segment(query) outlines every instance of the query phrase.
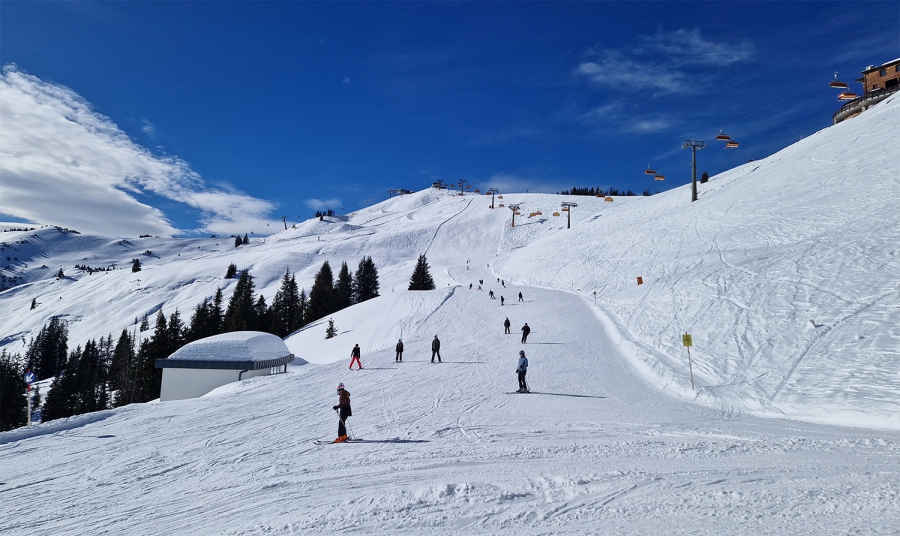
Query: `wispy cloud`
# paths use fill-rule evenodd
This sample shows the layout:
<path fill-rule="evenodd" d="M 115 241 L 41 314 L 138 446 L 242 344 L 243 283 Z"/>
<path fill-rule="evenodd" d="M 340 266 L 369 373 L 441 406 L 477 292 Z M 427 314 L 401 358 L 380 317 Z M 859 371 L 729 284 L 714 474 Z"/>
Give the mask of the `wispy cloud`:
<path fill-rule="evenodd" d="M 680 29 L 673 32 L 658 31 L 653 36 L 640 36 L 636 46 L 621 49 L 593 48 L 588 51 L 586 60 L 579 64 L 575 70 L 576 75 L 583 77 L 595 85 L 632 91 L 649 90 L 664 93 L 676 92 L 687 89 L 690 78 L 688 70 L 693 66 L 702 66 L 728 65 L 752 58 L 755 49 L 749 41 L 743 40 L 735 44 L 715 41 L 704 38 L 700 29 Z"/>
<path fill-rule="evenodd" d="M 141 131 L 145 134 L 152 139 L 156 140 L 156 135 L 157 133 L 155 125 L 147 119 L 142 119 L 143 127 L 142 125 Z"/>
<path fill-rule="evenodd" d="M 209 187 L 181 158 L 157 156 L 134 142 L 108 118 L 92 110 L 89 104 L 68 88 L 46 82 L 6 65 L 0 74 L 0 181 L 1 213 L 34 222 L 57 224 L 96 234 L 131 236 L 139 234 L 172 235 L 181 233 L 161 211 L 137 200 L 136 196 L 148 193 L 184 204 L 200 211 L 198 232 L 226 233 L 265 228 L 275 204 L 235 191 Z M 144 130 L 147 134 L 156 133 L 153 124 L 145 120 Z"/>
<path fill-rule="evenodd" d="M 327 199 L 323 200 L 319 199 L 308 199 L 304 201 L 304 204 L 311 209 L 317 211 L 321 211 L 329 209 L 334 209 L 342 206 L 341 200 L 335 198 L 333 199 Z"/>
<path fill-rule="evenodd" d="M 615 125 L 620 131 L 640 133 L 658 132 L 672 127 L 672 121 L 665 115 L 656 114 L 651 118 L 642 118 L 642 111 L 620 100 L 616 100 L 597 107 L 580 116 L 579 121 L 583 123 L 601 123 Z"/>

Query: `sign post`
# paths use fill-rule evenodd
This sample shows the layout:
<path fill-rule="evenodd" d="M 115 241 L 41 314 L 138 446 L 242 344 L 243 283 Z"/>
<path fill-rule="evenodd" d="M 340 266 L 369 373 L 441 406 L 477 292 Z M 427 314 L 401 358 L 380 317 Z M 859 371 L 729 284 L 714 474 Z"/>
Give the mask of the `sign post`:
<path fill-rule="evenodd" d="M 691 382 L 692 390 L 695 390 L 692 372 L 692 366 L 690 352 L 690 348 L 692 345 L 692 337 L 689 333 L 684 333 L 682 337 L 683 341 L 683 345 L 686 347 L 688 355 L 689 363 L 690 378 Z"/>
<path fill-rule="evenodd" d="M 27 404 L 27 425 L 29 426 L 32 424 L 31 419 L 32 409 L 31 386 L 35 379 L 34 373 L 28 370 L 24 376 L 24 380 L 27 386 L 26 392 Z"/>

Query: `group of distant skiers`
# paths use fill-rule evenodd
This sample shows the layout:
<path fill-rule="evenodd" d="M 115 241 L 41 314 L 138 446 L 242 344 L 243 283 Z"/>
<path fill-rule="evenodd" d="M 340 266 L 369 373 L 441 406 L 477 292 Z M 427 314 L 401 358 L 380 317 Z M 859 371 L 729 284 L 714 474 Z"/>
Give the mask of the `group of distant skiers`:
<path fill-rule="evenodd" d="M 346 419 L 352 416 L 349 393 L 341 382 L 337 387 L 337 393 L 339 397 L 339 404 L 332 407 L 339 415 L 338 436 L 333 442 L 338 443 L 347 441 L 349 437 L 347 433 Z M 526 378 L 528 363 L 524 350 L 520 350 L 516 371 L 519 385 L 518 393 L 529 393 Z M 355 344 L 351 352 L 351 360 L 349 368 L 351 371 L 354 363 L 358 366 L 358 370 L 362 369 L 360 357 L 361 351 L 359 344 Z M 438 363 L 442 363 L 440 353 L 440 339 L 435 335 L 431 346 L 432 352 L 431 363 L 435 363 L 435 356 Z M 401 362 L 404 348 L 402 337 L 395 346 L 395 363 Z M 526 321 L 521 330 L 522 334 L 521 343 L 525 344 L 531 329 Z M 504 334 L 510 334 L 511 323 L 508 317 L 504 319 Z M 520 302 L 524 302 L 523 295 L 520 291 L 518 297 Z M 482 290 L 483 280 L 479 280 L 478 290 Z M 488 292 L 491 299 L 496 299 L 492 290 Z M 498 279 L 505 288 L 505 281 Z M 504 297 L 500 296 L 502 306 L 504 302 Z M 472 284 L 468 287 L 472 289 Z"/>

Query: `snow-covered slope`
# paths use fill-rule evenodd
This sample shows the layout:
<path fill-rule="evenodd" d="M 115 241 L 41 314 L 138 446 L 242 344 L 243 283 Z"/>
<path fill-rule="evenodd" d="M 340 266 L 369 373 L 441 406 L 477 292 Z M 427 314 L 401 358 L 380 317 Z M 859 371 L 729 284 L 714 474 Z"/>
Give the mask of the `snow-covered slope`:
<path fill-rule="evenodd" d="M 900 227 L 894 201 L 900 193 L 900 101 L 895 98 L 766 158 L 712 178 L 692 204 L 688 186 L 647 198 L 603 199 L 508 193 L 500 203 L 523 203 L 514 228 L 508 208 L 489 209 L 490 198 L 429 190 L 395 198 L 345 217 L 313 220 L 236 249 L 232 239 L 108 239 L 61 233 L 54 229 L 3 233 L 4 255 L 17 256 L 25 283 L 0 294 L 2 346 L 14 352 L 54 314 L 69 319 L 71 346 L 132 326 L 135 317 L 178 309 L 187 317 L 195 304 L 234 283 L 223 278 L 228 263 L 252 270 L 259 291 L 270 300 L 286 267 L 307 290 L 323 261 L 355 267 L 364 254 L 376 260 L 382 296 L 333 314 L 339 337 L 324 340 L 324 321 L 308 326 L 285 340 L 292 352 L 311 364 L 289 367 L 289 374 L 228 385 L 201 399 L 139 405 L 0 434 L 0 494 L 4 505 L 2 533 L 314 533 L 325 532 L 490 533 L 753 534 L 892 533 L 900 523 L 899 349 L 900 344 Z M 334 385 L 345 382 L 354 403 L 353 432 L 369 442 L 323 447 L 310 442 L 335 433 Z M 426 252 L 438 289 L 426 292 L 405 291 L 416 257 Z M 515 389 L 516 353 L 528 351 L 532 395 L 505 394 Z M 363 347 L 363 371 L 346 370 L 353 344 Z M 693 334 L 693 391 L 681 335 Z M 116 263 L 118 270 L 87 275 L 73 270 L 73 264 L 103 266 Z M 564 216 L 552 216 L 562 200 L 576 201 L 569 230 Z M 429 363 L 434 334 L 441 338 L 443 364 Z M 401 336 L 406 348 L 402 365 L 394 362 L 393 346 Z M 527 321 L 534 331 L 526 344 L 519 343 L 519 329 Z M 511 336 L 501 333 L 506 316 L 514 323 Z M 142 259 L 142 272 L 129 271 L 134 257 Z"/>

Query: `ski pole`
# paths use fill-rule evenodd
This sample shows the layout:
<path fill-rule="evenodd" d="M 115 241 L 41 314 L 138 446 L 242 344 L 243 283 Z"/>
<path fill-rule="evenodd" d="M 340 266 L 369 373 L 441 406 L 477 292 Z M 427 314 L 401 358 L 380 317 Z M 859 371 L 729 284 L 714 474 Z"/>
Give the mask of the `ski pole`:
<path fill-rule="evenodd" d="M 340 417 L 340 413 L 338 409 L 335 410 L 338 416 L 341 423 L 343 423 L 344 427 L 346 428 L 348 433 L 348 437 L 353 438 L 354 434 L 352 433 L 352 429 L 349 424 L 344 419 Z"/>

